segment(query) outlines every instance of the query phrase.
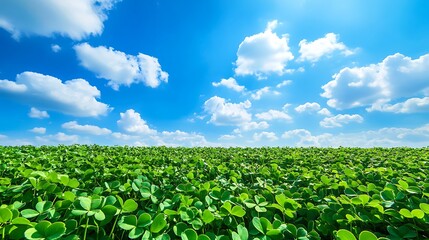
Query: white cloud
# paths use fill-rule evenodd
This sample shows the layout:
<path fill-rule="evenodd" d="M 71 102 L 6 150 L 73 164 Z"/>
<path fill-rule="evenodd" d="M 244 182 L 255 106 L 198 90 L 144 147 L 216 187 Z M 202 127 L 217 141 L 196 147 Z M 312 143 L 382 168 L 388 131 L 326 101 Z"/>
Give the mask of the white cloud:
<path fill-rule="evenodd" d="M 331 139 L 333 135 L 331 134 L 323 134 L 315 136 L 311 134 L 308 130 L 304 129 L 297 129 L 293 130 L 287 131 L 282 135 L 282 138 L 287 139 L 295 139 L 297 138 L 298 140 L 295 145 L 300 146 L 315 146 L 319 147 L 321 146 L 325 146 L 327 141 L 328 143 L 329 139 Z"/>
<path fill-rule="evenodd" d="M 243 123 L 239 124 L 239 128 L 233 130 L 233 132 L 238 134 L 242 132 L 246 132 L 256 130 L 261 130 L 269 128 L 269 124 L 265 121 L 260 121 L 262 122 L 241 122 Z"/>
<path fill-rule="evenodd" d="M 258 142 L 264 139 L 268 140 L 269 141 L 274 141 L 278 140 L 278 138 L 274 132 L 266 132 L 265 131 L 258 133 L 254 133 L 253 138 L 253 140 Z"/>
<path fill-rule="evenodd" d="M 280 95 L 281 93 L 277 91 L 270 90 L 270 87 L 264 87 L 260 89 L 255 91 L 254 93 L 251 93 L 251 98 L 255 100 L 259 100 L 265 95 Z"/>
<path fill-rule="evenodd" d="M 305 102 L 307 103 L 298 106 L 294 109 L 299 113 L 308 112 L 312 112 L 319 111 L 321 109 L 320 104 L 319 104 L 315 102 L 309 103 L 311 102 Z"/>
<path fill-rule="evenodd" d="M 429 82 L 427 76 L 429 76 L 429 54 L 424 55 L 417 59 L 413 59 L 398 53 L 387 57 L 380 63 L 371 65 L 364 67 L 344 68 L 332 77 L 335 78 L 322 87 L 323 91 L 322 96 L 329 99 L 327 103 L 331 107 L 338 109 L 346 109 L 356 107 L 369 106 L 374 107 L 373 111 L 377 109 L 376 105 L 381 105 L 386 104 L 395 99 L 413 97 L 428 93 L 429 89 Z"/>
<path fill-rule="evenodd" d="M 6 91 L 12 93 L 18 94 L 23 93 L 27 91 L 27 87 L 25 85 L 19 84 L 18 84 L 15 82 L 7 80 L 0 80 L 0 91 Z"/>
<path fill-rule="evenodd" d="M 138 136 L 135 136 L 122 133 L 118 132 L 114 132 L 113 134 L 112 132 L 112 136 L 117 139 L 125 141 L 136 138 L 137 140 Z"/>
<path fill-rule="evenodd" d="M 53 135 L 41 136 L 37 136 L 35 139 L 39 142 L 43 144 L 66 144 L 64 143 L 70 144 L 74 144 L 78 143 L 79 139 L 80 138 L 76 135 L 68 135 L 62 132 L 60 132 L 58 133 Z"/>
<path fill-rule="evenodd" d="M 305 39 L 301 40 L 299 44 L 300 48 L 299 53 L 300 51 L 300 56 L 297 60 L 298 62 L 307 61 L 312 62 L 316 62 L 322 57 L 327 55 L 328 56 L 332 54 L 333 52 L 338 51 L 342 54 L 346 56 L 350 55 L 354 53 L 352 50 L 348 49 L 344 43 L 338 41 L 339 36 L 333 33 L 328 33 L 322 38 L 320 38 L 312 42 L 309 42 Z"/>
<path fill-rule="evenodd" d="M 363 117 L 357 114 L 349 115 L 351 114 L 338 114 L 338 115 L 331 117 L 327 117 L 323 119 L 320 123 L 321 126 L 325 128 L 328 128 L 341 127 L 345 124 L 348 124 L 352 122 L 361 123 L 363 122 Z"/>
<path fill-rule="evenodd" d="M 238 84 L 234 78 L 231 77 L 227 79 L 223 79 L 219 82 L 212 82 L 212 85 L 215 87 L 224 86 L 237 92 L 241 92 L 246 88 L 243 86 L 238 85 Z"/>
<path fill-rule="evenodd" d="M 152 129 L 147 125 L 146 121 L 142 119 L 139 113 L 132 109 L 128 109 L 125 113 L 120 113 L 120 120 L 117 121 L 118 126 L 120 127 L 127 132 L 135 134 L 154 134 L 157 132 L 156 131 Z"/>
<path fill-rule="evenodd" d="M 107 19 L 106 12 L 111 9 L 118 0 L 38 0 L 36 5 L 32 0 L 2 0 L 0 11 L 0 27 L 11 33 L 13 38 L 18 39 L 23 35 L 38 35 L 50 37 L 56 34 L 78 40 L 85 38 L 91 35 L 98 35 L 102 33 L 103 29 L 103 22 Z"/>
<path fill-rule="evenodd" d="M 121 85 L 129 86 L 134 83 L 143 83 L 147 86 L 154 88 L 158 87 L 163 82 L 168 82 L 168 73 L 163 71 L 162 70 L 157 58 L 140 53 L 136 56 L 126 54 L 123 52 L 115 50 L 112 48 L 107 48 L 103 46 L 95 47 L 90 46 L 87 42 L 73 46 L 82 66 L 95 73 L 98 78 L 103 78 L 108 80 L 108 85 L 112 87 L 113 89 L 118 90 Z"/>
<path fill-rule="evenodd" d="M 111 133 L 111 130 L 110 130 L 106 128 L 101 128 L 97 126 L 93 125 L 80 125 L 75 121 L 69 121 L 71 122 L 67 122 L 61 125 L 64 129 L 70 130 L 82 133 L 93 135 L 106 135 Z"/>
<path fill-rule="evenodd" d="M 251 107 L 251 102 L 247 100 L 245 102 L 237 103 L 229 103 L 223 98 L 215 96 L 207 100 L 204 104 L 204 111 L 211 115 L 209 122 L 215 125 L 222 126 L 234 126 L 251 121 L 251 114 L 247 112 L 247 109 Z"/>
<path fill-rule="evenodd" d="M 325 116 L 331 116 L 332 114 L 327 108 L 323 108 L 317 112 L 319 114 Z"/>
<path fill-rule="evenodd" d="M 354 133 L 349 133 L 329 134 L 325 133 L 318 135 L 314 135 L 307 130 L 303 129 L 297 129 L 285 132 L 282 137 L 289 140 L 293 140 L 293 145 L 300 146 L 308 146 L 337 147 L 341 146 L 348 147 L 400 147 L 404 146 L 415 147 L 427 147 L 429 144 L 429 123 L 420 127 L 414 128 L 383 128 L 372 131 L 365 131 Z"/>
<path fill-rule="evenodd" d="M 111 109 L 108 105 L 97 101 L 100 96 L 100 92 L 96 87 L 92 86 L 84 79 L 75 79 L 63 82 L 61 80 L 51 76 L 32 72 L 24 72 L 16 76 L 16 82 L 5 80 L 0 80 L 0 91 L 9 94 L 18 101 L 36 106 L 36 107 L 59 112 L 69 115 L 81 117 L 94 117 L 107 114 Z M 21 91 L 16 91 L 17 87 Z"/>
<path fill-rule="evenodd" d="M 292 84 L 292 80 L 285 80 L 280 83 L 276 85 L 276 88 L 279 88 Z"/>
<path fill-rule="evenodd" d="M 276 33 L 272 33 L 278 23 L 276 19 L 275 21 L 269 22 L 265 31 L 245 38 L 238 48 L 235 73 L 238 75 L 256 75 L 260 79 L 264 79 L 267 74 L 272 73 L 276 73 L 280 75 L 284 73 L 287 62 L 293 59 L 294 57 L 288 45 L 288 36 L 283 34 L 280 38 Z"/>
<path fill-rule="evenodd" d="M 269 121 L 278 119 L 280 120 L 291 121 L 292 119 L 292 117 L 286 113 L 281 111 L 271 109 L 266 112 L 264 112 L 256 114 L 254 115 L 259 119 Z"/>
<path fill-rule="evenodd" d="M 42 111 L 36 108 L 32 107 L 30 110 L 30 112 L 28 114 L 29 117 L 34 118 L 42 119 L 44 118 L 48 118 L 50 117 L 48 113 L 46 112 L 48 111 Z"/>
<path fill-rule="evenodd" d="M 56 53 L 60 51 L 61 51 L 61 47 L 60 46 L 56 44 L 52 44 L 51 47 L 52 51 Z"/>
<path fill-rule="evenodd" d="M 235 135 L 224 134 L 226 135 L 222 135 L 217 139 L 220 140 L 233 140 L 237 138 L 237 136 Z"/>
<path fill-rule="evenodd" d="M 184 146 L 184 145 L 193 147 L 198 146 L 205 146 L 210 144 L 207 141 L 204 136 L 196 133 L 191 133 L 180 131 L 181 130 L 177 130 L 172 132 L 167 131 L 163 131 L 159 136 L 157 139 L 157 145 L 176 146 Z"/>
<path fill-rule="evenodd" d="M 288 111 L 288 108 L 293 104 L 287 103 L 285 104 L 284 105 L 282 108 L 284 111 Z"/>
<path fill-rule="evenodd" d="M 384 103 L 378 104 L 374 104 L 369 108 L 366 109 L 371 112 L 372 111 L 390 112 L 397 113 L 408 113 L 425 112 L 429 112 L 429 97 L 425 97 L 423 98 L 411 98 L 403 102 L 398 103 L 391 105 L 393 104 L 382 104 Z"/>
<path fill-rule="evenodd" d="M 39 134 L 45 134 L 46 132 L 46 128 L 42 127 L 35 127 L 29 131 L 31 131 L 31 132 Z"/>

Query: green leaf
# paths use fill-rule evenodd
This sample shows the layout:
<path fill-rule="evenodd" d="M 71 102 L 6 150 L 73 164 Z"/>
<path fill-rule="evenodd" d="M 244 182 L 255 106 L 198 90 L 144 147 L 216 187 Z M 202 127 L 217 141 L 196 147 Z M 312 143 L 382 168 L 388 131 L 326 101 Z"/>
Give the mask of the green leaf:
<path fill-rule="evenodd" d="M 31 209 L 25 209 L 21 211 L 21 215 L 25 218 L 31 218 L 35 217 L 39 215 L 39 212 L 35 210 Z"/>
<path fill-rule="evenodd" d="M 181 233 L 181 236 L 182 240 L 198 240 L 198 236 L 196 232 L 195 231 L 195 230 L 189 228 L 185 230 Z"/>
<path fill-rule="evenodd" d="M 144 213 L 140 215 L 137 222 L 137 226 L 141 228 L 143 228 L 149 226 L 152 222 L 152 220 L 150 214 L 146 213 Z"/>
<path fill-rule="evenodd" d="M 103 221 L 106 217 L 103 211 L 99 210 L 95 213 L 95 214 L 94 216 L 96 220 L 101 221 Z"/>
<path fill-rule="evenodd" d="M 234 231 L 232 231 L 231 236 L 232 236 L 232 240 L 241 240 L 240 236 Z"/>
<path fill-rule="evenodd" d="M 35 240 L 43 240 L 46 238 L 38 232 L 35 228 L 30 228 L 26 230 L 24 234 L 26 239 Z"/>
<path fill-rule="evenodd" d="M 244 209 L 240 206 L 234 206 L 232 209 L 231 214 L 238 217 L 243 217 L 246 213 Z"/>
<path fill-rule="evenodd" d="M 162 212 L 155 217 L 151 226 L 150 227 L 150 231 L 153 233 L 157 233 L 161 231 L 165 226 L 166 228 L 167 223 L 164 217 L 164 215 Z"/>
<path fill-rule="evenodd" d="M 411 211 L 411 214 L 415 217 L 421 219 L 424 217 L 424 212 L 421 210 L 419 209 L 415 209 Z"/>
<path fill-rule="evenodd" d="M 414 217 L 411 212 L 407 209 L 403 209 L 405 208 L 402 209 L 398 212 L 403 216 L 407 218 L 412 218 Z"/>
<path fill-rule="evenodd" d="M 215 219 L 213 214 L 208 210 L 207 209 L 205 210 L 204 211 L 202 215 L 202 219 L 204 223 L 208 224 L 210 223 Z"/>
<path fill-rule="evenodd" d="M 0 223 L 5 223 L 9 221 L 10 219 L 11 221 L 12 216 L 13 216 L 11 211 L 9 209 L 5 208 L 0 208 Z"/>
<path fill-rule="evenodd" d="M 21 217 L 17 217 L 19 218 L 16 218 L 12 220 L 12 224 L 17 225 L 30 225 L 31 227 L 31 223 L 28 219 Z M 1 209 L 0 211 L 1 213 Z"/>
<path fill-rule="evenodd" d="M 135 239 L 140 237 L 145 231 L 145 229 L 141 228 L 134 228 L 129 232 L 128 237 L 131 239 Z"/>
<path fill-rule="evenodd" d="M 41 213 L 46 211 L 50 208 L 52 207 L 52 202 L 48 201 L 41 201 L 43 202 L 38 202 L 35 207 L 38 212 Z"/>
<path fill-rule="evenodd" d="M 407 182 L 403 180 L 399 180 L 398 183 L 404 190 L 408 189 L 408 185 L 409 186 Z"/>
<path fill-rule="evenodd" d="M 188 228 L 186 224 L 182 222 L 180 222 L 176 224 L 175 225 L 173 228 L 173 230 L 176 236 L 181 236 L 181 233 Z"/>
<path fill-rule="evenodd" d="M 241 240 L 246 240 L 250 237 L 249 236 L 247 228 L 242 225 L 238 225 L 237 228 L 238 235 L 239 235 Z"/>
<path fill-rule="evenodd" d="M 123 216 L 118 223 L 118 226 L 123 229 L 126 230 L 130 230 L 136 227 L 137 225 L 137 217 L 134 215 L 130 215 L 128 216 Z"/>
<path fill-rule="evenodd" d="M 415 186 L 410 186 L 405 190 L 409 193 L 414 194 L 421 194 L 421 189 L 419 187 Z"/>
<path fill-rule="evenodd" d="M 367 231 L 362 231 L 359 235 L 359 240 L 376 240 L 378 239 L 376 235 L 371 232 Z"/>
<path fill-rule="evenodd" d="M 79 203 L 81 207 L 87 211 L 90 211 L 91 209 L 91 199 L 87 197 L 80 197 L 79 199 Z"/>
<path fill-rule="evenodd" d="M 67 185 L 68 186 L 71 188 L 77 188 L 79 185 L 79 181 L 76 179 L 74 178 L 70 180 Z"/>
<path fill-rule="evenodd" d="M 345 229 L 341 229 L 339 230 L 338 230 L 336 234 L 339 239 L 342 240 L 356 240 L 356 237 L 349 231 Z"/>
<path fill-rule="evenodd" d="M 133 212 L 134 211 L 138 208 L 138 204 L 132 199 L 127 199 L 124 203 L 122 207 L 122 212 L 127 213 Z"/>
<path fill-rule="evenodd" d="M 322 175 L 320 179 L 322 182 L 323 183 L 326 185 L 329 185 L 331 181 L 327 176 L 323 175 Z"/>
<path fill-rule="evenodd" d="M 204 234 L 202 234 L 198 236 L 198 240 L 211 240 L 210 237 Z"/>
<path fill-rule="evenodd" d="M 389 189 L 386 189 L 380 192 L 381 198 L 385 201 L 393 201 L 395 198 L 394 192 L 393 191 Z"/>
<path fill-rule="evenodd" d="M 255 228 L 260 232 L 264 234 L 265 234 L 265 233 L 260 220 L 258 217 L 255 217 L 252 219 L 252 223 Z"/>
<path fill-rule="evenodd" d="M 429 204 L 425 203 L 420 203 L 419 205 L 420 209 L 426 213 L 427 214 L 429 214 Z"/>
<path fill-rule="evenodd" d="M 66 230 L 66 226 L 65 223 L 61 222 L 55 222 L 48 227 L 46 231 L 47 239 L 52 240 L 58 239 L 65 234 Z"/>
<path fill-rule="evenodd" d="M 295 225 L 291 224 L 287 224 L 286 229 L 289 233 L 295 237 L 297 236 L 297 229 Z"/>

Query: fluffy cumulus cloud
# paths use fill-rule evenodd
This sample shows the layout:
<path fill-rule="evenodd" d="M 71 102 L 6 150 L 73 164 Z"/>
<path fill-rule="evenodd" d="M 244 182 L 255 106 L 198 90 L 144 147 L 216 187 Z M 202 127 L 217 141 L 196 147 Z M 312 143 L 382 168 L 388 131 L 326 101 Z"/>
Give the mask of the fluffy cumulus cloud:
<path fill-rule="evenodd" d="M 225 141 L 233 140 L 237 138 L 237 135 L 225 134 L 226 135 L 222 135 L 217 139 L 220 140 L 227 140 Z"/>
<path fill-rule="evenodd" d="M 280 95 L 281 93 L 277 91 L 273 90 L 272 91 L 270 87 L 264 87 L 255 91 L 250 95 L 252 99 L 257 100 L 259 100 L 263 97 L 261 96 L 270 95 Z"/>
<path fill-rule="evenodd" d="M 24 72 L 16 76 L 16 81 L 0 80 L 0 93 L 6 94 L 18 101 L 44 109 L 60 112 L 69 115 L 81 117 L 94 117 L 107 114 L 112 109 L 107 105 L 96 100 L 100 97 L 100 92 L 95 86 L 91 86 L 85 79 L 75 79 L 63 82 L 59 79 L 51 76 L 32 72 Z M 46 116 L 43 112 L 34 111 L 34 116 Z"/>
<path fill-rule="evenodd" d="M 61 51 L 61 47 L 60 46 L 56 44 L 52 44 L 51 46 L 51 50 L 56 53 L 60 51 Z"/>
<path fill-rule="evenodd" d="M 81 125 L 79 124 L 75 121 L 69 121 L 71 122 L 67 122 L 61 125 L 62 127 L 63 128 L 68 130 L 86 134 L 95 135 L 106 135 L 111 133 L 111 130 L 110 130 L 106 128 L 101 128 L 97 126 L 93 125 Z"/>
<path fill-rule="evenodd" d="M 142 134 L 146 135 L 150 134 L 154 134 L 157 132 L 156 131 L 150 128 L 147 124 L 145 120 L 141 118 L 140 114 L 133 109 L 129 109 L 125 112 L 120 114 L 120 118 L 117 122 L 118 126 L 127 132 L 133 134 Z"/>
<path fill-rule="evenodd" d="M 75 40 L 79 40 L 91 35 L 98 35 L 102 33 L 103 29 L 103 23 L 107 18 L 106 12 L 111 9 L 118 0 L 38 0 L 36 5 L 32 0 L 2 0 L 0 11 L 0 27 L 11 33 L 13 38 L 18 39 L 23 35 L 32 35 L 51 36 L 55 34 L 68 37 Z"/>
<path fill-rule="evenodd" d="M 32 107 L 30 110 L 30 113 L 29 111 L 28 116 L 32 118 L 36 118 L 41 119 L 48 118 L 50 117 L 48 113 L 46 112 L 48 111 L 42 111 L 36 108 Z"/>
<path fill-rule="evenodd" d="M 282 138 L 292 140 L 295 144 L 293 145 L 300 146 L 314 146 L 318 147 L 323 146 L 329 146 L 329 141 L 332 137 L 334 135 L 330 134 L 327 134 L 327 133 L 319 135 L 314 135 L 309 131 L 305 129 L 295 129 L 293 130 L 287 131 L 283 133 Z"/>
<path fill-rule="evenodd" d="M 358 123 L 362 123 L 363 121 L 363 117 L 357 114 L 349 115 L 351 114 L 339 114 L 332 117 L 327 117 L 323 119 L 320 123 L 320 127 L 321 126 L 325 128 L 330 128 L 341 127 L 346 124 L 352 123 L 353 122 Z"/>
<path fill-rule="evenodd" d="M 372 131 L 363 131 L 355 133 L 344 133 L 332 134 L 324 133 L 317 135 L 305 129 L 297 129 L 285 132 L 282 136 L 283 138 L 293 145 L 300 146 L 311 146 L 334 147 L 344 146 L 347 147 L 399 147 L 403 146 L 420 147 L 425 147 L 429 145 L 429 124 L 427 124 L 422 126 L 414 128 L 383 128 Z"/>
<path fill-rule="evenodd" d="M 274 141 L 278 140 L 278 138 L 274 132 L 268 132 L 264 131 L 259 133 L 254 133 L 253 138 L 254 141 L 258 142 L 262 140 Z"/>
<path fill-rule="evenodd" d="M 293 59 L 294 57 L 288 45 L 288 36 L 286 35 L 279 36 L 273 31 L 279 23 L 276 21 L 269 22 L 264 32 L 259 33 L 245 38 L 243 42 L 240 44 L 237 52 L 237 56 L 235 72 L 238 75 L 256 75 L 260 79 L 264 79 L 267 74 L 274 73 L 281 75 L 286 72 L 286 68 L 287 62 Z"/>
<path fill-rule="evenodd" d="M 46 128 L 42 127 L 36 127 L 30 130 L 30 131 L 37 134 L 45 134 L 46 132 Z"/>
<path fill-rule="evenodd" d="M 75 144 L 79 142 L 79 136 L 77 135 L 69 135 L 62 132 L 58 132 L 57 134 L 42 136 L 38 136 L 35 138 L 38 143 L 40 144 L 44 144 L 48 145 L 53 144 Z"/>
<path fill-rule="evenodd" d="M 292 80 L 285 80 L 280 83 L 276 85 L 276 88 L 281 88 L 288 85 L 292 84 Z"/>
<path fill-rule="evenodd" d="M 300 56 L 296 61 L 303 61 L 316 62 L 324 56 L 329 56 L 337 51 L 346 56 L 350 55 L 354 53 L 353 51 L 346 47 L 346 45 L 338 40 L 339 36 L 333 33 L 328 33 L 323 37 L 311 42 L 305 39 L 301 40 L 299 44 L 300 48 L 299 50 Z"/>
<path fill-rule="evenodd" d="M 247 100 L 245 102 L 237 103 L 232 103 L 228 102 L 223 98 L 215 96 L 207 100 L 204 104 L 204 111 L 211 115 L 209 122 L 215 125 L 222 126 L 236 126 L 245 123 L 250 122 L 252 117 L 250 113 L 246 110 L 251 107 L 251 102 Z"/>
<path fill-rule="evenodd" d="M 135 83 L 142 83 L 149 87 L 156 88 L 163 82 L 168 82 L 168 73 L 162 70 L 157 58 L 140 53 L 136 56 L 132 55 L 103 46 L 93 47 L 87 43 L 83 43 L 74 46 L 76 53 L 81 65 L 87 69 L 95 73 L 98 78 L 108 79 L 108 83 L 113 89 L 118 90 L 121 85 L 128 86 Z"/>
<path fill-rule="evenodd" d="M 206 140 L 204 136 L 196 133 L 190 133 L 178 130 L 172 132 L 166 131 L 164 131 L 158 135 L 152 138 L 156 141 L 156 145 L 169 146 L 189 146 L 193 147 L 200 146 L 207 146 L 211 144 Z"/>
<path fill-rule="evenodd" d="M 291 121 L 292 119 L 292 117 L 285 112 L 271 109 L 265 112 L 255 114 L 256 118 L 260 119 L 261 120 L 271 121 L 272 120 L 278 120 Z"/>
<path fill-rule="evenodd" d="M 265 121 L 257 122 L 251 121 L 253 122 L 243 122 L 238 125 L 240 127 L 233 130 L 234 133 L 239 134 L 242 132 L 246 132 L 256 130 L 261 130 L 269 128 L 269 124 Z"/>
<path fill-rule="evenodd" d="M 371 112 L 372 111 L 390 112 L 397 113 L 410 113 L 425 112 L 429 112 L 429 97 L 425 97 L 423 98 L 411 98 L 403 102 L 398 103 L 394 104 L 382 104 L 384 103 L 378 104 L 379 103 L 374 104 L 369 108 L 366 109 Z"/>
<path fill-rule="evenodd" d="M 231 77 L 227 79 L 223 79 L 219 82 L 214 82 L 211 84 L 215 87 L 223 86 L 233 90 L 237 92 L 241 92 L 245 90 L 245 87 L 238 84 L 234 78 Z"/>
<path fill-rule="evenodd" d="M 315 102 L 309 103 L 311 102 L 307 102 L 304 104 L 300 105 L 295 108 L 295 111 L 299 113 L 308 112 L 315 112 L 320 110 L 321 109 L 320 104 L 319 104 Z"/>
<path fill-rule="evenodd" d="M 320 109 L 317 113 L 323 116 L 331 116 L 332 114 L 327 108 L 323 108 L 321 109 Z"/>
<path fill-rule="evenodd" d="M 416 97 L 429 94 L 429 83 L 428 79 L 429 73 L 429 54 L 427 54 L 415 59 L 397 53 L 387 57 L 380 63 L 363 67 L 345 68 L 341 70 L 333 76 L 334 79 L 322 87 L 323 91 L 322 96 L 328 99 L 328 106 L 338 109 L 346 109 L 356 107 L 368 106 L 373 111 L 386 109 L 390 109 L 393 105 L 385 105 L 395 99 Z M 412 100 L 408 105 L 416 105 L 418 101 Z M 401 107 L 399 104 L 396 108 Z"/>

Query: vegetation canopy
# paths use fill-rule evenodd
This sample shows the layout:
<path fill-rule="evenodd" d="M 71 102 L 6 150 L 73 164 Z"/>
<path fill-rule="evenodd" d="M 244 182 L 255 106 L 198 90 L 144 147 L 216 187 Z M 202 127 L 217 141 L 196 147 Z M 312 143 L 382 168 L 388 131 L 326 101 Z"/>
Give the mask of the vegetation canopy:
<path fill-rule="evenodd" d="M 41 146 L 0 147 L 0 236 L 4 239 L 67 239 L 186 239 L 190 240 L 309 239 L 373 240 L 378 239 L 429 239 L 429 148 L 372 148 L 368 149 L 356 148 L 180 148 L 154 147 L 116 147 L 74 145 L 69 146 Z"/>

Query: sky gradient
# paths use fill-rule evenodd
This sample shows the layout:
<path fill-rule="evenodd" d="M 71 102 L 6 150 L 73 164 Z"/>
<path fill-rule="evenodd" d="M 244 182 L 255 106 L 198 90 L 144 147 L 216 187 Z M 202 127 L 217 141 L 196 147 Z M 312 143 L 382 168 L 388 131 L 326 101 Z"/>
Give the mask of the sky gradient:
<path fill-rule="evenodd" d="M 303 0 L 241 1 L 214 0 L 202 1 L 180 0 L 176 1 L 162 0 L 41 0 L 36 4 L 30 0 L 2 0 L 0 6 L 0 145 L 22 145 L 91 144 L 147 146 L 157 145 L 178 146 L 350 146 L 366 147 L 429 146 L 429 1 L 422 0 L 366 1 Z"/>

